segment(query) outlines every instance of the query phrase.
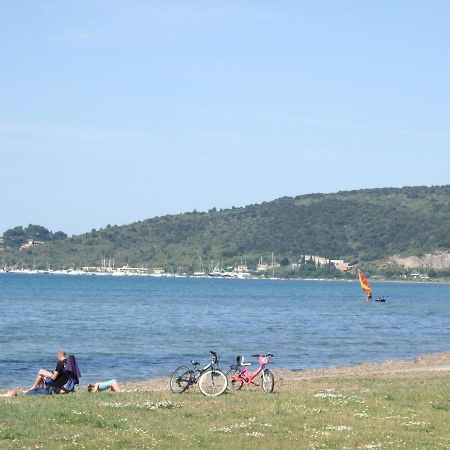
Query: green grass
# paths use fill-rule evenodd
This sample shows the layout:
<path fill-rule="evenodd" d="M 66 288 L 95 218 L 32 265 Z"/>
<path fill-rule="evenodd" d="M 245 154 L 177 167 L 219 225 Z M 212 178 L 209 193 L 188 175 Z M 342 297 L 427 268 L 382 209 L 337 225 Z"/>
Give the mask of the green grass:
<path fill-rule="evenodd" d="M 259 391 L 243 391 L 214 398 L 207 398 L 196 392 L 178 395 L 167 392 L 100 394 L 77 393 L 73 395 L 48 397 L 22 397 L 0 400 L 0 448 L 28 449 L 43 448 L 132 449 L 136 448 L 191 449 L 203 448 L 226 449 L 398 449 L 439 449 L 450 448 L 450 395 L 447 376 L 426 377 L 400 377 L 317 380 L 292 384 L 292 389 L 267 395 Z"/>

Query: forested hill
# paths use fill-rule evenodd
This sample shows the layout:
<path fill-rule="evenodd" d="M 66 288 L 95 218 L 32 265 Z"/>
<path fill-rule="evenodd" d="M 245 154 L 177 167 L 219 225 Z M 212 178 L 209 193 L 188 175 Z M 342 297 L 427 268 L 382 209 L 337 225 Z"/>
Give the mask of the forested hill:
<path fill-rule="evenodd" d="M 50 262 L 53 267 L 77 267 L 81 265 L 99 265 L 102 259 L 114 258 L 116 266 L 125 264 L 179 268 L 199 267 L 201 261 L 208 266 L 212 259 L 225 265 L 243 260 L 254 265 L 262 254 L 268 262 L 273 251 L 276 259 L 287 258 L 294 262 L 303 254 L 319 255 L 331 259 L 344 259 L 352 263 L 380 260 L 395 254 L 416 255 L 437 250 L 450 250 L 450 185 L 445 186 L 370 189 L 327 194 L 314 194 L 280 198 L 273 201 L 236 208 L 162 216 L 124 226 L 109 226 L 100 230 L 62 240 L 53 240 L 24 251 L 2 251 L 5 259 L 43 266 Z"/>

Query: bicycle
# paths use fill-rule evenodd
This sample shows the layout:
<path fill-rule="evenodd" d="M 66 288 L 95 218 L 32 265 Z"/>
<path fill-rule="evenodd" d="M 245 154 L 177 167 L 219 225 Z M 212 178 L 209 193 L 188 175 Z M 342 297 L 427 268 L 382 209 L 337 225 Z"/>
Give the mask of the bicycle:
<path fill-rule="evenodd" d="M 212 355 L 211 361 L 205 366 L 203 368 L 199 368 L 199 362 L 191 360 L 192 367 L 191 368 L 185 365 L 178 367 L 172 374 L 170 380 L 170 388 L 173 393 L 183 393 L 191 386 L 197 383 L 201 393 L 207 396 L 218 396 L 227 390 L 227 377 L 218 367 L 219 357 L 216 352 L 210 351 Z"/>
<path fill-rule="evenodd" d="M 260 385 L 264 392 L 268 393 L 272 393 L 274 388 L 274 375 L 270 370 L 265 367 L 270 363 L 270 358 L 275 355 L 268 353 L 266 354 L 262 354 L 250 355 L 253 357 L 258 357 L 259 368 L 254 372 L 249 372 L 248 367 L 252 363 L 245 363 L 244 356 L 237 356 L 237 365 L 231 365 L 229 370 L 226 375 L 228 382 L 228 389 L 231 391 L 239 391 L 245 382 L 246 385 L 255 384 L 253 380 L 259 376 L 260 378 Z"/>

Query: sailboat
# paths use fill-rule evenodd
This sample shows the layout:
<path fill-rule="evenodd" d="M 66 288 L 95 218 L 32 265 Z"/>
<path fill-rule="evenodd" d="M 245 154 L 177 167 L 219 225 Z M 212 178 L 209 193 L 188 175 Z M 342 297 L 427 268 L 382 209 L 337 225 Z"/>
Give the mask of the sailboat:
<path fill-rule="evenodd" d="M 202 259 L 200 256 L 200 267 L 201 267 L 200 271 L 196 271 L 191 274 L 195 277 L 206 277 L 206 273 L 205 273 L 202 261 Z"/>
<path fill-rule="evenodd" d="M 360 283 L 362 289 L 365 295 L 365 300 L 369 303 L 372 299 L 372 288 L 365 275 L 358 269 L 358 276 Z"/>

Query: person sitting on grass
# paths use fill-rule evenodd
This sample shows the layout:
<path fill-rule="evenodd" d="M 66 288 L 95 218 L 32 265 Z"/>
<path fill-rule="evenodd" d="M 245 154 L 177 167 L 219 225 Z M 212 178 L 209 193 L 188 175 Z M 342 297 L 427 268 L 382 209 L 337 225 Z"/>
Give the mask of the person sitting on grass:
<path fill-rule="evenodd" d="M 91 384 L 88 385 L 88 391 L 93 393 L 98 392 L 109 390 L 113 392 L 121 392 L 121 390 L 118 384 L 116 379 L 113 379 L 108 381 L 99 383 Z"/>
<path fill-rule="evenodd" d="M 56 356 L 57 364 L 54 371 L 49 371 L 45 369 L 40 369 L 33 384 L 27 393 L 27 395 L 47 395 L 56 392 L 64 392 L 63 387 L 68 382 L 68 376 L 64 371 L 67 358 L 66 353 L 61 349 Z"/>

